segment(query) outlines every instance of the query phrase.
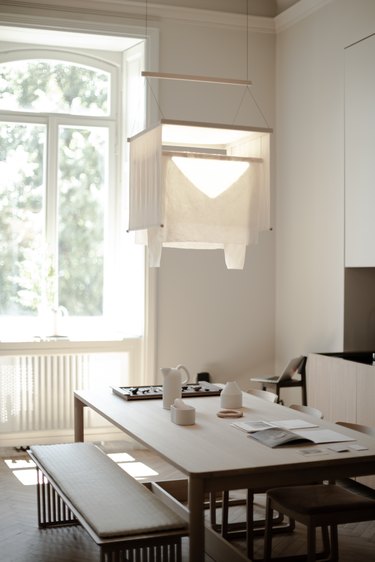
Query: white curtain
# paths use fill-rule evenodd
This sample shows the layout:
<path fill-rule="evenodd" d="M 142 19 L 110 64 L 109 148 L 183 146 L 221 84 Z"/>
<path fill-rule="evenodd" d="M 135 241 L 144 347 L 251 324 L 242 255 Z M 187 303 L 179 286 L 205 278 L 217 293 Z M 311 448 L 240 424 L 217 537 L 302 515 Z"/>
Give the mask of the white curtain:
<path fill-rule="evenodd" d="M 157 127 L 144 135 L 131 142 L 130 159 L 131 172 L 130 183 L 130 230 L 142 230 L 136 234 L 136 240 L 149 246 L 149 266 L 159 267 L 163 246 L 196 249 L 224 249 L 226 266 L 230 269 L 242 269 L 244 265 L 247 245 L 257 243 L 260 231 L 270 229 L 270 203 L 268 173 L 268 160 L 251 161 L 248 170 L 225 191 L 213 199 L 197 188 L 180 170 L 173 161 L 171 155 L 163 155 L 161 149 L 161 127 Z"/>
<path fill-rule="evenodd" d="M 163 191 L 161 172 L 161 127 L 158 126 L 143 135 L 133 138 L 130 144 L 129 158 L 130 162 L 130 172 L 129 179 L 130 183 L 129 198 L 129 230 L 137 230 L 152 227 L 160 227 L 163 220 Z"/>

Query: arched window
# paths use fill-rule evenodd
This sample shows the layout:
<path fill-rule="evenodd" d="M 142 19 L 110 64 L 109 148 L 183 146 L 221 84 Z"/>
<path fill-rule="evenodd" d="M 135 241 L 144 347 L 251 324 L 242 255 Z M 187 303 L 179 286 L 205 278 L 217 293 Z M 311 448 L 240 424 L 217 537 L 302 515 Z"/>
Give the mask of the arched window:
<path fill-rule="evenodd" d="M 143 334 L 144 300 L 143 251 L 127 239 L 123 212 L 124 200 L 121 165 L 123 160 L 124 111 L 122 107 L 122 66 L 89 55 L 53 49 L 29 50 L 18 49 L 0 53 L 0 324 L 7 325 L 7 334 L 12 333 L 45 337 L 66 335 L 89 338 L 125 337 Z"/>

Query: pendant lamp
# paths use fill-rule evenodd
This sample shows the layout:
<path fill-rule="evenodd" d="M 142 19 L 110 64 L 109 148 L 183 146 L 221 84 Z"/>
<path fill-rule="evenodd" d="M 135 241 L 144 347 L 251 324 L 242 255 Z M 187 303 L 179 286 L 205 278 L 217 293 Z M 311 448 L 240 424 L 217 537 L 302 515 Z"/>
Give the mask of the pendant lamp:
<path fill-rule="evenodd" d="M 221 124 L 192 122 L 162 119 L 158 124 L 129 138 L 129 214 L 128 229 L 136 232 L 136 240 L 148 246 L 149 266 L 160 267 L 162 247 L 200 249 L 223 249 L 227 269 L 243 269 L 247 246 L 256 243 L 260 232 L 270 229 L 270 141 L 271 129 Z M 203 82 L 244 87 L 249 92 L 250 80 L 245 80 L 143 71 L 141 75 L 150 78 Z M 249 6 L 246 0 L 247 12 L 247 44 Z M 248 43 L 246 49 L 246 67 L 248 70 Z M 148 4 L 146 0 L 146 37 Z M 250 94 L 261 113 L 254 96 Z"/>
<path fill-rule="evenodd" d="M 148 246 L 150 266 L 159 267 L 163 247 L 202 249 L 224 249 L 226 266 L 231 269 L 242 269 L 245 261 L 246 246 L 257 242 L 259 231 L 270 229 L 270 129 L 168 120 L 163 119 L 155 126 L 136 135 L 129 139 L 130 149 L 129 230 L 138 231 L 136 239 Z"/>

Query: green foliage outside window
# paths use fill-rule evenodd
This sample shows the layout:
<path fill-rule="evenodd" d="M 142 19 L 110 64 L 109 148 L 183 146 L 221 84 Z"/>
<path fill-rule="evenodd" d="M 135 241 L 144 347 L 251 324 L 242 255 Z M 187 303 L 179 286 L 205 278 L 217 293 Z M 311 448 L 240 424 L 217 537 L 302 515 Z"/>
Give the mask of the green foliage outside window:
<path fill-rule="evenodd" d="M 107 183 L 108 131 L 106 127 L 97 127 L 79 123 L 79 119 L 71 126 L 59 125 L 57 134 L 56 201 L 55 237 L 48 241 L 49 225 L 46 172 L 49 160 L 48 141 L 49 121 L 39 123 L 28 119 L 27 112 L 37 112 L 44 115 L 49 112 L 89 116 L 96 115 L 105 116 L 109 109 L 109 76 L 104 72 L 60 61 L 19 61 L 0 65 L 0 110 L 14 111 L 21 110 L 23 122 L 9 119 L 3 114 L 0 127 L 0 314 L 36 314 L 39 306 L 64 306 L 71 315 L 101 315 L 103 311 L 103 278 Z"/>

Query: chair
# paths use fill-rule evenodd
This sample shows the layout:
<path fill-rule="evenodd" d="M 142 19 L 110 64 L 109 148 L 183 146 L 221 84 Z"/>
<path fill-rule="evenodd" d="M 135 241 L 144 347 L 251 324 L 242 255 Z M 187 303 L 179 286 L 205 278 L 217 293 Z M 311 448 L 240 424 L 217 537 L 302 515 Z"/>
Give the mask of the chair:
<path fill-rule="evenodd" d="M 316 527 L 321 527 L 325 557 L 330 554 L 332 561 L 338 560 L 337 524 L 371 520 L 375 519 L 375 491 L 360 483 L 349 478 L 338 480 L 335 484 L 319 484 L 304 486 L 283 487 L 269 490 L 267 494 L 264 562 L 270 561 L 272 546 L 272 518 L 274 509 L 294 520 L 306 525 L 308 530 L 308 562 L 316 560 Z M 337 424 L 375 437 L 375 427 L 346 422 L 336 422 Z M 330 526 L 330 537 L 327 531 Z"/>
<path fill-rule="evenodd" d="M 314 484 L 303 486 L 291 486 L 272 489 L 267 492 L 264 556 L 264 562 L 270 562 L 272 551 L 272 523 L 273 511 L 275 510 L 307 526 L 307 547 L 308 551 L 307 558 L 308 562 L 317 561 L 316 544 L 316 528 L 321 526 L 325 556 L 330 554 L 332 561 L 338 561 L 338 548 L 337 525 L 347 523 L 375 520 L 375 500 L 347 490 L 335 484 Z M 320 559 L 323 554 L 318 554 Z M 293 560 L 292 556 L 287 560 Z"/>
<path fill-rule="evenodd" d="M 344 427 L 345 427 L 361 432 L 368 435 L 373 436 L 375 437 L 375 427 L 368 426 L 350 422 L 345 422 L 339 421 L 335 423 Z"/>
<path fill-rule="evenodd" d="M 375 499 L 375 490 L 358 481 L 348 477 L 349 478 L 340 479 L 336 481 L 337 484 L 349 490 L 354 491 Z M 339 421 L 335 424 L 352 429 L 358 431 L 371 436 L 375 437 L 375 427 L 368 426 L 350 422 L 345 422 Z"/>
<path fill-rule="evenodd" d="M 270 391 L 257 389 L 248 389 L 246 392 L 262 399 L 273 403 L 277 403 L 278 401 L 278 395 Z"/>
<path fill-rule="evenodd" d="M 296 404 L 291 404 L 293 405 L 289 405 L 289 408 L 296 410 L 320 419 L 323 419 L 323 414 L 319 409 L 312 407 L 304 405 Z"/>
<path fill-rule="evenodd" d="M 292 359 L 285 368 L 280 376 L 274 376 L 270 377 L 266 376 L 254 377 L 250 379 L 253 382 L 259 383 L 262 385 L 262 389 L 266 390 L 272 387 L 272 391 L 276 393 L 278 397 L 278 401 L 281 403 L 280 393 L 281 388 L 292 387 L 301 387 L 302 397 L 302 404 L 307 405 L 306 367 L 307 357 L 301 355 Z M 294 378 L 297 373 L 300 378 Z"/>
<path fill-rule="evenodd" d="M 237 534 L 245 529 L 246 534 L 247 548 L 247 555 L 251 560 L 253 557 L 253 538 L 255 526 L 260 526 L 264 525 L 264 520 L 254 524 L 253 510 L 254 504 L 254 493 L 266 493 L 265 489 L 254 490 L 249 488 L 246 492 L 246 498 L 234 499 L 230 499 L 228 490 L 222 491 L 222 512 L 221 533 L 224 538 L 228 539 L 231 533 Z M 229 524 L 229 505 L 246 505 L 246 521 L 234 524 Z M 278 403 L 278 396 L 274 393 L 269 391 L 257 389 L 250 389 L 246 392 L 264 400 L 274 403 Z M 217 503 L 215 494 L 211 494 L 210 499 L 210 503 L 211 523 L 212 527 L 218 529 L 216 521 L 216 513 Z M 273 523 L 281 523 L 284 517 L 279 517 Z M 289 529 L 295 526 L 293 522 Z"/>

